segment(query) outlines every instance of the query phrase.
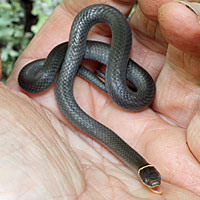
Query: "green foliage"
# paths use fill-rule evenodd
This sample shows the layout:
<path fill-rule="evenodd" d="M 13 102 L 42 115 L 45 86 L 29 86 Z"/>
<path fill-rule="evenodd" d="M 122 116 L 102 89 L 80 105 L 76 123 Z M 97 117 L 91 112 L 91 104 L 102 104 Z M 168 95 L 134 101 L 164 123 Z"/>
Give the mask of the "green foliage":
<path fill-rule="evenodd" d="M 0 36 L 1 52 L 1 56 L 3 68 L 3 75 L 2 79 L 5 80 L 9 75 L 12 70 L 15 60 L 24 49 L 27 45 L 31 37 L 31 33 L 24 33 L 23 18 L 24 20 L 24 13 L 18 0 L 12 0 L 11 3 L 6 3 L 8 2 L 4 1 L 0 4 Z"/>
<path fill-rule="evenodd" d="M 32 26 L 31 29 L 33 33 L 37 33 L 38 31 L 45 22 L 48 17 L 52 12 L 56 6 L 60 3 L 61 3 L 62 0 L 39 0 L 41 1 L 35 0 L 33 4 L 33 8 L 32 13 L 33 15 L 38 17 L 38 22 L 37 24 Z"/>
<path fill-rule="evenodd" d="M 131 11 L 129 14 L 128 19 L 132 16 L 135 11 L 137 7 L 138 3 L 136 2 Z"/>
<path fill-rule="evenodd" d="M 17 57 L 21 54 L 28 44 L 33 35 L 33 34 L 28 32 L 24 33 L 24 24 L 25 14 L 23 9 L 20 3 L 20 0 L 14 0 L 10 1 L 6 0 L 0 0 L 0 38 L 1 56 L 3 71 L 2 80 L 5 81 L 11 72 Z M 33 0 L 33 7 L 32 14 L 38 17 L 38 23 L 32 26 L 31 29 L 33 33 L 37 33 L 37 32 L 44 23 L 53 10 L 62 0 Z"/>

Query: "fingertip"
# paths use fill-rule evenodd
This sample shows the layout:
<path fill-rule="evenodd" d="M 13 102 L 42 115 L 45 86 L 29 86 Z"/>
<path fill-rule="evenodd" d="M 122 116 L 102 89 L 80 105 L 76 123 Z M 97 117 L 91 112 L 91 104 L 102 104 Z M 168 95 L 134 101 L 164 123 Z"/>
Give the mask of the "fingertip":
<path fill-rule="evenodd" d="M 161 6 L 159 10 L 158 18 L 162 34 L 163 34 L 167 41 L 177 48 L 185 52 L 188 52 L 196 54 L 200 54 L 200 42 L 199 44 L 200 36 L 200 25 L 198 21 L 198 16 L 189 8 L 185 5 L 178 2 L 170 2 Z"/>
<path fill-rule="evenodd" d="M 141 0 L 139 1 L 138 2 L 140 7 L 144 15 L 150 19 L 154 21 L 157 21 L 158 19 L 158 9 L 165 3 L 170 1 L 172 0 L 147 0 L 149 1 L 145 0 Z"/>

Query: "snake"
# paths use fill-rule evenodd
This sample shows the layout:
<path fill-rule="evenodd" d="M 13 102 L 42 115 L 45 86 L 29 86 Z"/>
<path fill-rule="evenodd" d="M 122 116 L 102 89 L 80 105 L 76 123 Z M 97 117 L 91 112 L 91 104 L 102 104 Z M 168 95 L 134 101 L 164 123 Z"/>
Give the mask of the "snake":
<path fill-rule="evenodd" d="M 98 142 L 113 154 L 131 170 L 137 174 L 142 183 L 155 193 L 161 193 L 160 185 L 161 183 L 161 176 L 157 169 L 146 161 L 141 155 L 123 140 L 114 132 L 88 115 L 80 108 L 75 99 L 73 91 L 74 80 L 77 74 L 89 81 L 107 93 L 116 104 L 126 110 L 138 112 L 148 108 L 151 104 L 155 95 L 155 84 L 150 74 L 134 61 L 129 58 L 130 52 L 132 45 L 132 33 L 126 17 L 117 9 L 109 5 L 103 4 L 93 4 L 81 10 L 76 16 L 72 24 L 68 43 L 64 42 L 54 47 L 46 58 L 33 61 L 24 66 L 20 72 L 18 78 L 18 83 L 22 89 L 30 93 L 38 93 L 47 89 L 56 79 L 54 88 L 56 100 L 59 109 L 66 118 L 76 127 Z M 112 35 L 112 40 L 111 45 L 97 41 L 88 41 L 87 38 L 89 32 L 93 25 L 99 23 L 105 23 L 110 27 Z M 83 58 L 95 60 L 106 65 L 105 74 L 97 75 L 85 67 L 81 66 L 81 62 Z M 131 87 L 128 82 L 132 83 L 135 88 Z"/>

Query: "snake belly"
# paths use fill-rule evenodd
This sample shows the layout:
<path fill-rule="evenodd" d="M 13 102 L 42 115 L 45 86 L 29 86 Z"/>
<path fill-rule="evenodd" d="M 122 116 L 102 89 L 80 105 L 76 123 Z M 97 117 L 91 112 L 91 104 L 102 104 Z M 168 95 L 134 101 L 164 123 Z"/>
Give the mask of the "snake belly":
<path fill-rule="evenodd" d="M 103 145 L 123 162 L 128 167 L 138 173 L 141 180 L 146 186 L 152 189 L 160 185 L 161 181 L 161 177 L 158 171 L 151 165 L 139 154 L 126 143 L 115 133 L 111 130 L 95 120 L 85 113 L 78 105 L 75 100 L 73 93 L 73 87 L 74 79 L 77 74 L 81 62 L 85 55 L 89 54 L 88 58 L 92 58 L 101 62 L 105 62 L 106 66 L 105 81 L 105 89 L 108 93 L 114 102 L 123 108 L 129 110 L 138 111 L 147 108 L 151 103 L 155 93 L 155 86 L 151 77 L 148 73 L 139 66 L 139 70 L 138 74 L 133 74 L 132 79 L 137 87 L 137 91 L 133 92 L 127 85 L 127 69 L 130 51 L 132 43 L 132 34 L 126 18 L 116 9 L 110 6 L 103 4 L 97 4 L 86 7 L 78 13 L 73 22 L 71 29 L 67 51 L 65 43 L 59 46 L 65 48 L 63 58 L 60 64 L 61 68 L 55 83 L 55 94 L 57 103 L 60 110 L 68 120 L 78 128 Z M 18 78 L 19 83 L 22 88 L 31 92 L 39 92 L 42 88 L 46 89 L 51 81 L 54 80 L 57 73 L 56 61 L 53 57 L 56 53 L 59 55 L 61 51 L 56 47 L 49 55 L 48 57 L 52 58 L 51 64 L 51 68 L 47 69 L 50 75 L 44 75 L 42 71 L 38 72 L 36 68 L 31 68 L 27 70 L 22 69 Z M 98 47 L 99 56 L 96 56 L 95 51 L 98 51 L 93 49 L 93 55 L 86 45 L 88 32 L 95 23 L 104 23 L 108 24 L 112 32 L 112 44 L 106 50 L 102 47 Z M 36 73 L 40 83 L 36 87 L 34 84 L 34 79 L 30 82 L 26 76 L 29 72 L 33 74 Z M 98 42 L 89 48 L 92 49 L 94 45 L 99 46 Z M 28 87 L 27 83 L 33 84 Z M 101 59 L 103 55 L 107 58 Z M 42 65 L 45 61 L 41 61 Z M 140 81 L 137 80 L 139 76 Z M 136 81 L 134 78 L 136 76 Z"/>

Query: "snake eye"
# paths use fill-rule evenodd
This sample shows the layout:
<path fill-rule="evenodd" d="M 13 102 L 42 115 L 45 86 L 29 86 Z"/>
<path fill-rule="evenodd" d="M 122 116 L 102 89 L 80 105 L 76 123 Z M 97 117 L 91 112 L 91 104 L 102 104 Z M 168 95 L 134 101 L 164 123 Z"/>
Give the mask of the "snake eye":
<path fill-rule="evenodd" d="M 161 192 L 158 187 L 160 186 L 161 182 L 161 177 L 159 173 L 153 166 L 149 165 L 146 166 L 142 167 L 138 170 L 139 177 L 141 178 L 141 179 L 144 185 L 145 185 L 149 188 L 154 192 L 157 193 L 161 193 Z"/>

